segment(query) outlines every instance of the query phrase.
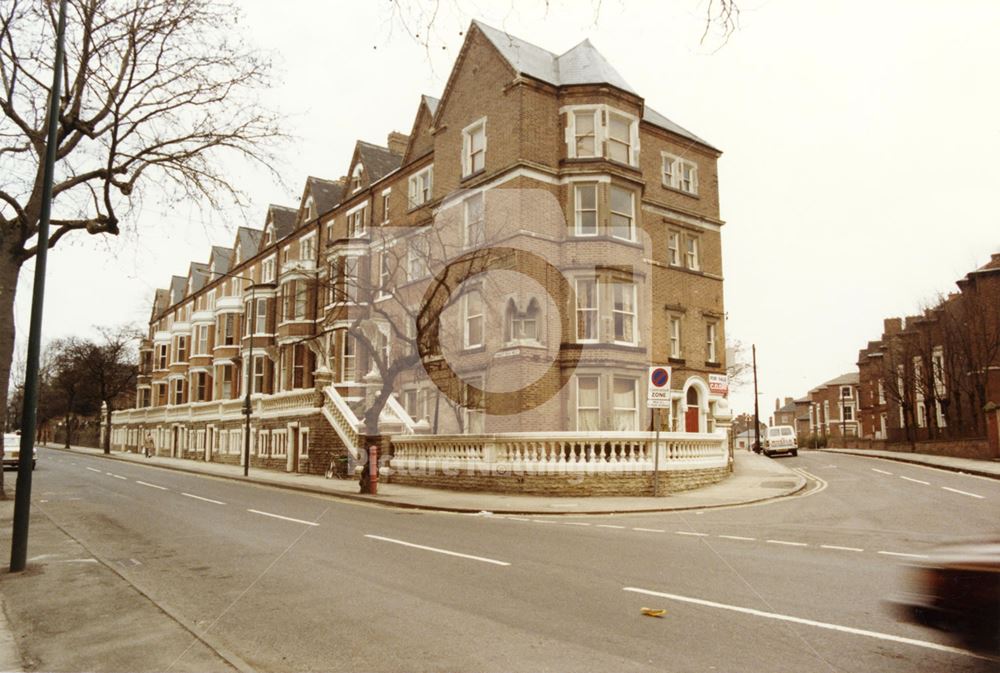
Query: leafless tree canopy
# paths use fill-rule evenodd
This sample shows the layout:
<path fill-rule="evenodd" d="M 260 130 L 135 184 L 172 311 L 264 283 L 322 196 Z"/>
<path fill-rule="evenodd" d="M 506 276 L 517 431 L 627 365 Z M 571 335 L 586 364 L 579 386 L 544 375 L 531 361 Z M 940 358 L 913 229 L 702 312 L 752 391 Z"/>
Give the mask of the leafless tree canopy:
<path fill-rule="evenodd" d="M 71 0 L 68 7 L 65 63 L 62 74 L 51 246 L 72 230 L 116 234 L 124 214 L 140 194 L 143 183 L 167 188 L 167 196 L 216 206 L 224 196 L 239 201 L 241 192 L 217 163 L 227 151 L 270 166 L 269 147 L 278 134 L 275 114 L 262 109 L 251 96 L 268 82 L 268 62 L 238 39 L 237 11 L 230 5 L 202 0 Z M 5 2 L 0 20 L 0 148 L 0 221 L 6 250 L 18 263 L 34 254 L 31 238 L 36 234 L 41 203 L 46 107 L 52 74 L 57 4 L 39 0 Z"/>

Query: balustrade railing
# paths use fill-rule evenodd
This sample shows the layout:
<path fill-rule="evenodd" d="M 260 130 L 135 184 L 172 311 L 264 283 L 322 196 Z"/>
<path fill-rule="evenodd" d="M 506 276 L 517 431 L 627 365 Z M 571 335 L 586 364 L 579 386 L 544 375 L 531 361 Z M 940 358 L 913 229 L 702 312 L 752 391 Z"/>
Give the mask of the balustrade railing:
<path fill-rule="evenodd" d="M 654 433 L 644 432 L 630 433 L 555 432 L 551 433 L 510 433 L 499 435 L 407 435 L 394 437 L 392 467 L 396 469 L 443 467 L 463 468 L 479 465 L 503 465 L 514 471 L 615 471 L 652 470 L 655 463 Z M 728 452 L 725 433 L 660 433 L 660 471 L 698 467 L 723 466 L 727 464 Z"/>

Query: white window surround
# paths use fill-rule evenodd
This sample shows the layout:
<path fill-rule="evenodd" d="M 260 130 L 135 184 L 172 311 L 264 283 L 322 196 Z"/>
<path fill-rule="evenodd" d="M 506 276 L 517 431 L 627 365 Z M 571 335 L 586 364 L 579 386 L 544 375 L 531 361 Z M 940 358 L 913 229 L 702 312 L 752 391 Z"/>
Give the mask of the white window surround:
<path fill-rule="evenodd" d="M 598 223 L 598 194 L 597 183 L 583 184 L 574 185 L 574 236 L 596 236 L 599 230 Z M 591 214 L 593 219 L 592 223 L 588 221 Z"/>
<path fill-rule="evenodd" d="M 463 143 L 462 154 L 462 178 L 467 177 L 485 170 L 485 157 L 487 146 L 487 135 L 486 130 L 487 118 L 483 117 L 471 123 L 462 130 L 462 139 Z"/>
<path fill-rule="evenodd" d="M 685 267 L 694 271 L 700 271 L 700 242 L 698 237 L 689 235 L 685 239 L 686 248 L 685 253 Z"/>
<path fill-rule="evenodd" d="M 300 260 L 314 260 L 316 249 L 315 243 L 316 237 L 315 233 L 311 233 L 302 237 L 299 242 L 299 256 Z"/>
<path fill-rule="evenodd" d="M 274 254 L 262 261 L 262 282 L 273 282 L 275 279 L 276 257 Z"/>
<path fill-rule="evenodd" d="M 669 358 L 679 359 L 682 357 L 681 324 L 681 319 L 679 316 L 671 315 L 668 317 L 669 325 Z"/>
<path fill-rule="evenodd" d="M 484 342 L 484 310 L 482 296 L 478 289 L 472 289 L 462 297 L 463 307 L 463 342 L 466 349 L 481 347 Z"/>
<path fill-rule="evenodd" d="M 714 322 L 709 322 L 706 326 L 706 362 L 717 362 L 717 344 L 717 324 Z"/>
<path fill-rule="evenodd" d="M 600 285 L 596 277 L 581 277 L 574 280 L 574 284 L 577 303 L 576 338 L 576 343 L 597 343 L 600 338 Z M 591 285 L 589 293 L 585 287 L 581 291 L 581 286 Z"/>
<path fill-rule="evenodd" d="M 585 156 L 578 156 L 576 122 L 578 113 L 594 112 L 595 124 L 594 133 L 595 153 L 596 157 L 610 156 L 606 149 L 609 136 L 611 115 L 615 115 L 627 120 L 629 124 L 629 158 L 627 165 L 638 167 L 640 150 L 639 123 L 638 117 L 627 112 L 603 104 L 601 105 L 571 105 L 560 108 L 560 114 L 566 114 L 567 120 L 564 139 L 567 145 L 567 156 L 572 159 L 579 158 L 589 158 Z"/>
<path fill-rule="evenodd" d="M 673 189 L 692 195 L 698 195 L 698 168 L 696 163 L 664 151 L 661 155 L 661 181 L 664 186 Z"/>
<path fill-rule="evenodd" d="M 612 383 L 613 387 L 612 392 L 613 430 L 618 431 L 634 431 L 638 429 L 638 383 L 637 379 L 630 377 L 615 376 Z"/>
<path fill-rule="evenodd" d="M 383 223 L 388 223 L 390 219 L 389 201 L 391 193 L 391 188 L 387 188 L 381 192 L 382 200 L 382 219 Z"/>
<path fill-rule="evenodd" d="M 576 375 L 576 430 L 581 431 L 596 431 L 600 429 L 600 377 L 596 375 Z"/>
<path fill-rule="evenodd" d="M 667 261 L 670 266 L 681 266 L 680 251 L 680 242 L 681 236 L 679 232 L 675 231 L 668 231 L 668 250 Z"/>
<path fill-rule="evenodd" d="M 465 248 L 480 245 L 485 242 L 485 197 L 483 192 L 476 192 L 463 202 L 463 236 Z"/>
<path fill-rule="evenodd" d="M 408 184 L 409 189 L 408 194 L 409 209 L 415 208 L 428 202 L 432 199 L 433 189 L 433 163 L 425 168 L 409 177 Z"/>
<path fill-rule="evenodd" d="M 612 184 L 609 189 L 609 230 L 612 237 L 622 240 L 634 241 L 636 225 L 635 218 L 635 192 Z M 627 222 L 628 236 L 620 235 L 621 222 Z M 627 203 L 615 203 L 624 194 L 627 199 Z"/>
<path fill-rule="evenodd" d="M 611 280 L 612 296 L 612 316 L 613 330 L 612 339 L 614 343 L 625 345 L 636 345 L 638 340 L 637 317 L 636 309 L 637 287 L 636 282 L 630 281 Z"/>
<path fill-rule="evenodd" d="M 359 162 L 355 167 L 352 173 L 350 182 L 352 193 L 360 191 L 362 187 L 361 183 L 361 179 L 363 171 L 363 165 Z"/>

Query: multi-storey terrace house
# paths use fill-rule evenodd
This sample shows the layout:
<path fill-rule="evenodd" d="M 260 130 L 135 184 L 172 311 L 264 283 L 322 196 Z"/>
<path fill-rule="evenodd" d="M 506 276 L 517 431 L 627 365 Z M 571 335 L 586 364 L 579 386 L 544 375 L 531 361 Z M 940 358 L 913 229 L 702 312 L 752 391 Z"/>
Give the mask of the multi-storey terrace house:
<path fill-rule="evenodd" d="M 241 228 L 231 247 L 213 249 L 208 263 L 196 263 L 155 295 L 148 339 L 143 343 L 137 409 L 116 415 L 115 444 L 136 447 L 145 432 L 153 432 L 160 452 L 207 460 L 240 461 L 244 422 L 241 398 L 250 393 L 252 465 L 318 473 L 372 436 L 392 453 L 393 480 L 437 484 L 432 478 L 407 476 L 407 469 L 441 460 L 536 467 L 540 465 L 646 465 L 655 450 L 703 471 L 677 488 L 716 480 L 724 474 L 728 402 L 708 385 L 709 375 L 725 373 L 723 287 L 717 169 L 719 150 L 651 108 L 587 40 L 560 56 L 474 21 L 440 98 L 421 96 L 408 134 L 392 132 L 385 147 L 358 141 L 341 181 L 308 178 L 298 209 L 270 206 L 262 230 Z M 660 426 L 676 448 L 650 447 L 652 416 L 644 404 L 650 364 L 670 366 L 669 403 Z M 452 480 L 442 486 L 506 489 L 499 481 Z M 519 490 L 548 490 L 552 482 L 521 478 Z M 615 476 L 620 492 L 632 489 Z"/>
<path fill-rule="evenodd" d="M 791 397 L 786 397 L 783 401 L 779 399 L 775 399 L 775 410 L 770 419 L 770 426 L 782 425 L 795 426 L 796 410 L 795 403 Z"/>
<path fill-rule="evenodd" d="M 862 436 L 867 440 L 884 443 L 886 447 L 978 457 L 1000 456 L 1000 443 L 997 436 L 997 406 L 1000 402 L 1000 254 L 994 254 L 989 262 L 957 281 L 958 291 L 944 297 L 920 314 L 884 320 L 881 339 L 869 342 L 859 353 L 858 364 L 862 393 L 861 402 Z"/>
<path fill-rule="evenodd" d="M 809 433 L 813 440 L 824 438 L 827 442 L 843 440 L 843 438 L 859 436 L 858 402 L 859 378 L 857 372 L 850 372 L 827 381 L 808 392 Z"/>

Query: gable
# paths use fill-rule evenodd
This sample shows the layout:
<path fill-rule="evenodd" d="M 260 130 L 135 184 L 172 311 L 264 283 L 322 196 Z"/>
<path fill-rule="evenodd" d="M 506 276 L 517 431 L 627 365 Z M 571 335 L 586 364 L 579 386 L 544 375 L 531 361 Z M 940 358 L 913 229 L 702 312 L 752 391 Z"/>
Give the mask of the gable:
<path fill-rule="evenodd" d="M 504 76 L 512 79 L 517 75 L 517 71 L 496 46 L 484 35 L 481 25 L 474 21 L 468 33 L 449 76 L 448 80 L 434 115 L 434 119 L 440 119 L 449 102 L 450 97 L 455 89 L 456 80 L 466 69 L 473 70 L 470 74 L 474 79 L 479 69 L 485 69 L 491 72 L 502 72 Z M 548 54 L 548 52 L 524 43 L 533 49 Z"/>
<path fill-rule="evenodd" d="M 423 155 L 433 149 L 434 140 L 431 134 L 433 115 L 425 96 L 421 100 L 410 135 L 403 162 L 405 164 Z"/>

